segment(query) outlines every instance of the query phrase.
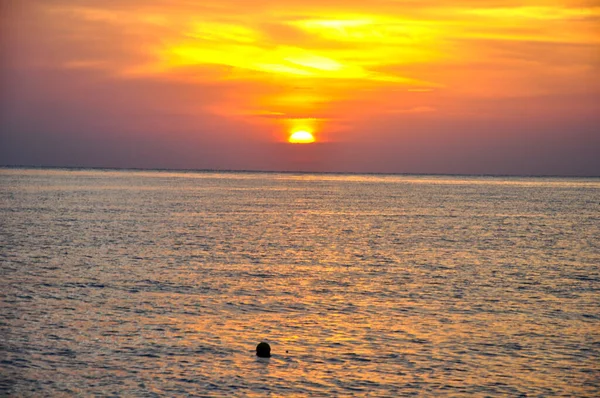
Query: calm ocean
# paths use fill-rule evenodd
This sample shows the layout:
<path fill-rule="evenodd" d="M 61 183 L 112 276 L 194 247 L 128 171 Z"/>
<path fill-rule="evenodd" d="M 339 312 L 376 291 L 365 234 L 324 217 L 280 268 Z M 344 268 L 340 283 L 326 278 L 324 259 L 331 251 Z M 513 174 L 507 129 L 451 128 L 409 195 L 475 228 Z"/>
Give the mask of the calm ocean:
<path fill-rule="evenodd" d="M 111 395 L 134 396 L 475 396 L 598 396 L 600 392 L 600 179 L 242 173 L 29 169 L 0 169 L 0 395 L 29 396 Z M 253 350 L 261 340 L 271 344 L 273 355 L 270 359 L 257 358 Z"/>

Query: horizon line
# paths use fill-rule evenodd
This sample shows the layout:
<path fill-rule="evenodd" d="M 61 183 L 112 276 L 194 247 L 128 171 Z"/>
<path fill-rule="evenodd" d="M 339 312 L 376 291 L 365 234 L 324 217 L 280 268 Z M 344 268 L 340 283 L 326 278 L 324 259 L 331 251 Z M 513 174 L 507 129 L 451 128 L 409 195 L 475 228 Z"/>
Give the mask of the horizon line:
<path fill-rule="evenodd" d="M 600 175 L 546 174 L 504 174 L 500 173 L 496 174 L 486 173 L 429 173 L 407 172 L 364 172 L 342 171 L 317 171 L 295 170 L 269 170 L 247 169 L 193 168 L 156 168 L 134 167 L 96 166 L 69 166 L 35 165 L 13 165 L 1 164 L 0 169 L 47 169 L 80 170 L 101 170 L 124 171 L 149 171 L 166 172 L 229 173 L 269 173 L 274 174 L 278 173 L 283 174 L 317 174 L 340 175 L 378 175 L 401 176 L 435 176 L 458 177 L 510 177 L 533 178 L 600 178 Z"/>

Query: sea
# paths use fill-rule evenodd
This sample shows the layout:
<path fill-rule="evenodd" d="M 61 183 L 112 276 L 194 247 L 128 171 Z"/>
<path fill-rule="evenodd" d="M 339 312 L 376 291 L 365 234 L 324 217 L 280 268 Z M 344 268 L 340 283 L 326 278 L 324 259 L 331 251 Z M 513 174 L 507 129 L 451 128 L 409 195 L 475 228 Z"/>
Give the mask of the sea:
<path fill-rule="evenodd" d="M 2 168 L 0 176 L 0 396 L 50 396 L 213 397 L 226 396 L 358 396 L 381 397 L 422 396 L 589 397 L 600 396 L 600 178 L 572 178 L 284 173 Z M 256 357 L 257 343 L 268 342 L 272 357 Z"/>

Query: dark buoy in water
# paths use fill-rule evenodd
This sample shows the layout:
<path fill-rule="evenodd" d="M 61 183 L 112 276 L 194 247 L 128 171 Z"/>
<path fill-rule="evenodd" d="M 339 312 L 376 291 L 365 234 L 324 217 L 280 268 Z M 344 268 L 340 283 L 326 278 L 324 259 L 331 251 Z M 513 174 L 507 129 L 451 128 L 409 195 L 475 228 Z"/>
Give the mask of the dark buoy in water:
<path fill-rule="evenodd" d="M 270 351 L 271 353 L 271 349 L 269 344 L 264 342 L 262 342 L 257 345 L 256 350 L 256 355 L 259 357 L 267 358 L 271 356 Z"/>

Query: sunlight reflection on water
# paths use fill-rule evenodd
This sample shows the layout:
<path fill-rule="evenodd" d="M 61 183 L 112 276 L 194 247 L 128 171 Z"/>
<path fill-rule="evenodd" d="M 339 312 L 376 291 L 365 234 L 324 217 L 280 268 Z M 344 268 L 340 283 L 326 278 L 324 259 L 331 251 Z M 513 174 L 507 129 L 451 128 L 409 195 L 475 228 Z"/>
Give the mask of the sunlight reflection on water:
<path fill-rule="evenodd" d="M 146 395 L 343 395 L 566 395 L 591 396 L 598 392 L 600 336 L 599 290 L 600 179 L 585 179 L 328 175 L 248 173 L 191 173 L 124 171 L 9 170 L 0 170 L 1 192 L 1 360 L 0 393 L 19 395 L 93 394 Z M 264 339 L 272 345 L 273 358 L 263 359 L 254 356 L 255 345 Z"/>

